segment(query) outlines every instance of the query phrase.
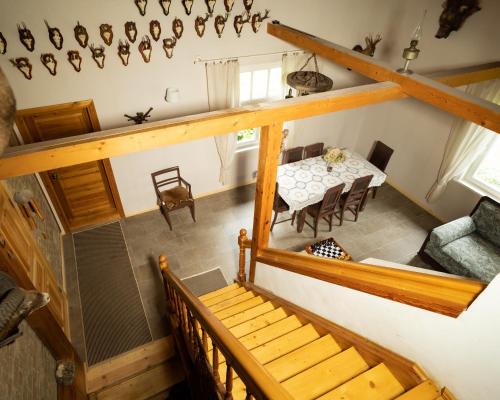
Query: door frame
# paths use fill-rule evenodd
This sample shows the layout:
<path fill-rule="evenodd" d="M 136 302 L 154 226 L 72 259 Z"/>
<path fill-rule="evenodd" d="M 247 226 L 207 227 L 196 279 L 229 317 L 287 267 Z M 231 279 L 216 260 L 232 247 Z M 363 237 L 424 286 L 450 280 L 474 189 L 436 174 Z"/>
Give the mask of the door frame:
<path fill-rule="evenodd" d="M 64 109 L 69 110 L 73 108 L 79 109 L 86 108 L 90 118 L 93 133 L 101 130 L 96 110 L 92 99 L 39 107 L 16 111 L 16 124 L 20 134 L 25 144 L 29 143 L 33 143 L 32 138 L 26 135 L 28 128 L 24 125 L 23 121 L 20 117 L 32 114 L 36 112 L 45 113 L 60 111 Z M 56 193 L 53 186 L 47 171 L 39 173 L 40 177 L 61 222 L 66 232 L 71 232 L 82 228 L 71 229 L 69 221 Z M 109 158 L 102 159 L 104 168 L 113 200 L 116 206 L 118 213 L 121 218 L 125 217 L 123 206 L 119 194 L 111 163 Z"/>

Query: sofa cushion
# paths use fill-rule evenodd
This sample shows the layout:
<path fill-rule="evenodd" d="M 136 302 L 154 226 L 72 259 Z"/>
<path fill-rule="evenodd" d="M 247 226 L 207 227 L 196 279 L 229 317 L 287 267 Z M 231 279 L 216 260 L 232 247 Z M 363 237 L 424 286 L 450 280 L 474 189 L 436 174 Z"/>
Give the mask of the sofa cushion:
<path fill-rule="evenodd" d="M 430 239 L 435 245 L 439 246 L 443 246 L 464 236 L 468 235 L 472 233 L 477 229 L 472 218 L 468 216 L 466 216 L 450 222 L 435 228 L 433 230 L 431 234 Z"/>
<path fill-rule="evenodd" d="M 468 271 L 467 276 L 477 278 L 487 282 L 491 281 L 500 271 L 500 249 L 490 242 L 477 234 L 473 233 L 449 243 L 441 248 L 442 252 L 461 267 L 460 269 L 464 269 Z M 443 267 L 448 267 L 445 263 Z"/>
<path fill-rule="evenodd" d="M 491 202 L 489 201 L 482 201 L 477 209 L 472 216 L 478 233 L 484 238 L 490 241 L 497 246 L 500 246 L 500 208 Z"/>

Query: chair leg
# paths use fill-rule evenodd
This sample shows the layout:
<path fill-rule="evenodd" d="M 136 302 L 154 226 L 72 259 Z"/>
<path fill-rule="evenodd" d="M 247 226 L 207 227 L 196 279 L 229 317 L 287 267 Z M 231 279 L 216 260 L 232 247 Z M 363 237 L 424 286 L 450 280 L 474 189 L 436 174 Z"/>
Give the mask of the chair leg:
<path fill-rule="evenodd" d="M 317 237 L 318 227 L 319 222 L 320 218 L 318 217 L 316 217 L 314 221 L 314 238 L 316 238 Z"/>
<path fill-rule="evenodd" d="M 370 189 L 368 189 L 368 190 L 365 194 L 361 202 L 360 209 L 362 211 L 364 210 L 367 202 L 367 197 L 368 199 Z"/>
<path fill-rule="evenodd" d="M 332 230 L 332 226 L 333 214 L 334 213 L 330 214 L 329 223 L 329 232 L 333 231 Z"/>
<path fill-rule="evenodd" d="M 295 220 L 296 216 L 296 212 L 297 211 L 293 212 L 292 216 L 292 220 L 291 224 L 293 227 Z"/>
<path fill-rule="evenodd" d="M 376 187 L 372 189 L 372 198 L 375 199 L 377 192 L 378 188 Z"/>
<path fill-rule="evenodd" d="M 170 230 L 172 230 L 172 225 L 169 215 L 168 211 L 166 211 L 162 208 L 161 207 L 161 211 L 166 221 L 169 226 Z"/>
<path fill-rule="evenodd" d="M 270 231 L 272 231 L 277 219 L 278 214 L 275 210 L 273 220 L 271 226 Z M 293 225 L 293 222 L 292 223 Z"/>
<path fill-rule="evenodd" d="M 193 204 L 189 206 L 192 218 L 194 222 L 196 222 L 195 215 L 195 205 L 193 201 Z"/>

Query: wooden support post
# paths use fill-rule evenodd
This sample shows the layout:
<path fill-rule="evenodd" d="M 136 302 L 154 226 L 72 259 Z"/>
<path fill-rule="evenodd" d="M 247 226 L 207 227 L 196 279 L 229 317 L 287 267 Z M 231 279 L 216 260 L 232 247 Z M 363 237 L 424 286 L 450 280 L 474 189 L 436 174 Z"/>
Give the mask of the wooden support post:
<path fill-rule="evenodd" d="M 232 390 L 233 386 L 233 371 L 232 366 L 229 360 L 226 360 L 226 380 L 225 382 L 226 388 L 224 400 L 233 400 Z"/>
<path fill-rule="evenodd" d="M 270 125 L 262 127 L 260 135 L 259 161 L 257 175 L 256 191 L 252 243 L 252 250 L 249 275 L 250 282 L 254 282 L 255 274 L 256 257 L 259 250 L 268 246 L 271 222 L 272 208 L 274 200 L 276 177 L 282 139 L 282 134 L 283 126 L 282 122 L 276 122 Z"/>
<path fill-rule="evenodd" d="M 217 384 L 220 383 L 219 366 L 219 359 L 218 350 L 216 346 L 215 347 L 215 342 L 212 342 L 213 346 L 212 361 L 212 366 L 214 378 Z"/>
<path fill-rule="evenodd" d="M 240 232 L 238 239 L 239 251 L 239 265 L 238 280 L 241 284 L 242 283 L 246 282 L 245 263 L 245 247 L 244 243 L 248 240 L 247 233 L 246 229 L 241 229 Z"/>

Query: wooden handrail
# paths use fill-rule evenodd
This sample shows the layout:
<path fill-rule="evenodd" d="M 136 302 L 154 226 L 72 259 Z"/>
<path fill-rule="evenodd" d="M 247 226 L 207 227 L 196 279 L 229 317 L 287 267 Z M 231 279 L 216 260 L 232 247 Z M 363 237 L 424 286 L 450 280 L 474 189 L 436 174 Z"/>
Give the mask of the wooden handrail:
<path fill-rule="evenodd" d="M 264 263 L 279 268 L 324 281 L 347 287 L 449 316 L 456 317 L 467 308 L 486 286 L 483 282 L 467 279 L 460 279 L 372 265 L 329 259 L 277 249 L 267 248 L 258 250 L 256 258 L 258 262 Z"/>
<path fill-rule="evenodd" d="M 205 305 L 187 289 L 187 287 L 178 279 L 168 267 L 166 256 L 160 256 L 160 268 L 164 279 L 168 284 L 176 293 L 188 308 L 199 324 L 202 330 L 211 338 L 214 348 L 220 350 L 225 357 L 228 367 L 230 366 L 235 370 L 239 377 L 245 384 L 249 393 L 258 399 L 275 399 L 292 400 L 291 396 L 267 371 L 239 341 L 230 332 L 215 315 L 211 313 Z M 202 342 L 206 343 L 206 337 Z M 186 318 L 180 310 L 181 315 Z M 178 308 L 183 309 L 177 304 Z"/>

